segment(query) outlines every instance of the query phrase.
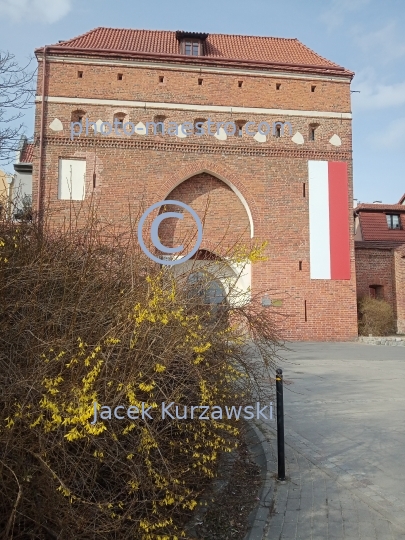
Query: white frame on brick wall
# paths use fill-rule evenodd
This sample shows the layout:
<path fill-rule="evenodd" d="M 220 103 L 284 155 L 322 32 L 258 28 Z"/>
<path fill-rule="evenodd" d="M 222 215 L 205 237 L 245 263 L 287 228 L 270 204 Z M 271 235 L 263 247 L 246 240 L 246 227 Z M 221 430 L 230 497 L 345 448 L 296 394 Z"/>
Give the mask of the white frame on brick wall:
<path fill-rule="evenodd" d="M 58 199 L 63 200 L 78 200 L 76 201 L 84 200 L 85 196 L 86 163 L 86 159 L 73 159 L 59 158 L 58 177 Z"/>

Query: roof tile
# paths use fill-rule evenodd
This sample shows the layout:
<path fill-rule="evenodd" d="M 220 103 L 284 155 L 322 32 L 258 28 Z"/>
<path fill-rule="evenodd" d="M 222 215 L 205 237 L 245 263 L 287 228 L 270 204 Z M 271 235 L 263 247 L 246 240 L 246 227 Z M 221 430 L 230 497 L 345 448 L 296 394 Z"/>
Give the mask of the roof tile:
<path fill-rule="evenodd" d="M 205 41 L 204 58 L 221 59 L 254 62 L 262 62 L 270 64 L 279 64 L 309 66 L 320 69 L 337 70 L 346 75 L 352 74 L 351 72 L 317 54 L 296 39 L 220 34 L 209 34 Z M 180 47 L 174 31 L 119 29 L 100 27 L 79 36 L 51 46 L 53 52 L 69 49 L 95 49 L 125 53 L 151 53 L 169 55 L 180 55 Z"/>
<path fill-rule="evenodd" d="M 385 213 L 381 211 L 379 212 L 360 212 L 359 214 L 361 230 L 363 241 L 374 241 L 397 242 L 401 243 L 405 242 L 405 213 L 400 215 L 402 229 L 389 229 L 387 223 Z M 390 205 L 391 208 L 399 205 Z"/>
<path fill-rule="evenodd" d="M 370 210 L 374 212 L 378 211 L 379 212 L 405 212 L 405 204 L 384 204 L 372 203 L 374 204 L 366 203 L 362 203 L 357 206 L 354 210 L 355 214 L 359 211 L 366 211 Z"/>
<path fill-rule="evenodd" d="M 20 159 L 20 163 L 32 163 L 33 159 L 34 144 L 32 143 L 26 143 L 21 152 Z"/>

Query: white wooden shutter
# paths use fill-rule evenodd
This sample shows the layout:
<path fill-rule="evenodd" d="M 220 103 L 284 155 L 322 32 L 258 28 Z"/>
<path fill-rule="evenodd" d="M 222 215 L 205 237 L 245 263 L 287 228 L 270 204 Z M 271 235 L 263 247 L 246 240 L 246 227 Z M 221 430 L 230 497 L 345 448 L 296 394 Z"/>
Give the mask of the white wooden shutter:
<path fill-rule="evenodd" d="M 58 197 L 59 199 L 68 200 L 84 200 L 85 194 L 86 160 L 59 159 L 59 174 Z"/>

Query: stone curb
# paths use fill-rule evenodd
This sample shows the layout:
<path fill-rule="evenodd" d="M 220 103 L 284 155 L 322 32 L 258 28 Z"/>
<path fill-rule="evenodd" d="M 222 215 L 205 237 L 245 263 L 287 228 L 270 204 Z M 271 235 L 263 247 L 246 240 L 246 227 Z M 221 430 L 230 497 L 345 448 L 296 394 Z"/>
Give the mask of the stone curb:
<path fill-rule="evenodd" d="M 384 337 L 370 336 L 359 336 L 357 342 L 373 345 L 397 346 L 405 346 L 405 337 L 400 337 L 388 336 Z"/>
<path fill-rule="evenodd" d="M 252 511 L 248 518 L 249 524 L 249 531 L 244 538 L 244 540 L 262 540 L 265 532 L 265 528 L 273 505 L 275 484 L 274 475 L 274 463 L 271 459 L 272 453 L 270 445 L 262 431 L 254 423 L 249 423 L 247 427 L 246 440 L 254 461 L 260 467 L 262 480 L 262 487 L 259 495 L 260 501 L 257 508 Z"/>

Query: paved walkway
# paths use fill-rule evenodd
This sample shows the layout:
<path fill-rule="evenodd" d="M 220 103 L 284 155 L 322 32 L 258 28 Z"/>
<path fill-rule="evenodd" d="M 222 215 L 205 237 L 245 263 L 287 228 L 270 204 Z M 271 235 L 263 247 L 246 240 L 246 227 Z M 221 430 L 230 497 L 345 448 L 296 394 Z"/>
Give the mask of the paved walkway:
<path fill-rule="evenodd" d="M 286 359 L 281 365 L 286 380 L 285 391 L 286 454 L 288 482 L 276 484 L 274 507 L 266 528 L 265 539 L 278 540 L 300 539 L 305 540 L 405 540 L 405 350 L 358 344 L 315 344 L 301 343 L 290 345 L 291 351 L 284 355 Z M 259 429 L 270 435 L 272 460 L 276 472 L 276 445 L 274 424 L 262 423 Z"/>

